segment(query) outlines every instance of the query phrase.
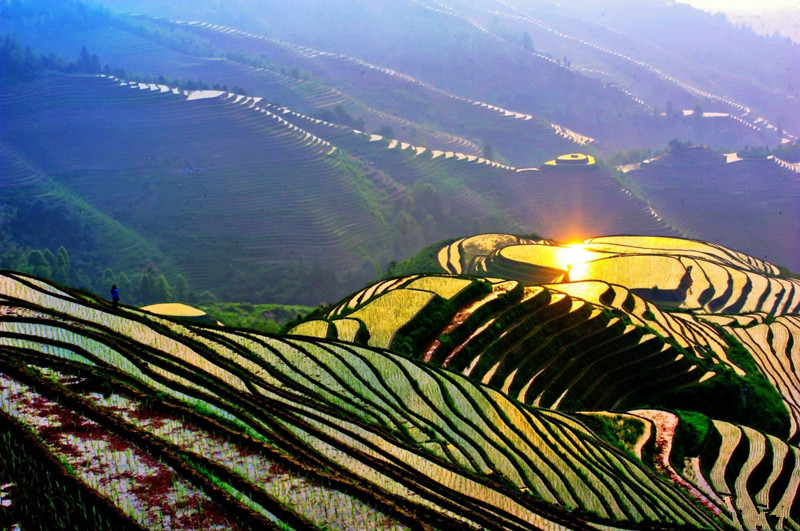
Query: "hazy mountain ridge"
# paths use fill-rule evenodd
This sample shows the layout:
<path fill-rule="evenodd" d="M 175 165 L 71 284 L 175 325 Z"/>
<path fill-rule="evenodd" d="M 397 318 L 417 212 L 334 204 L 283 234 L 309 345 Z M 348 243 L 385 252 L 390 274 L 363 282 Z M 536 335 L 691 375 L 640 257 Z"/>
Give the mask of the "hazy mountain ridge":
<path fill-rule="evenodd" d="M 242 5 L 238 25 L 217 27 L 201 22 L 190 25 L 140 16 L 122 16 L 75 4 L 41 17 L 33 1 L 26 12 L 7 0 L 0 32 L 19 30 L 45 53 L 75 54 L 83 42 L 112 71 L 128 71 L 135 78 L 172 87 L 209 88 L 261 98 L 266 111 L 325 140 L 345 154 L 347 182 L 361 187 L 352 195 L 370 215 L 335 228 L 340 216 L 332 211 L 300 222 L 315 225 L 315 231 L 350 232 L 356 237 L 335 237 L 328 246 L 350 273 L 331 265 L 325 278 L 336 280 L 316 298 L 333 299 L 371 277 L 375 270 L 434 240 L 463 234 L 463 229 L 535 232 L 554 238 L 579 238 L 598 233 L 637 231 L 717 239 L 761 256 L 765 254 L 796 270 L 791 254 L 775 250 L 791 238 L 794 214 L 776 212 L 768 202 L 750 215 L 767 220 L 763 230 L 782 234 L 772 243 L 749 248 L 752 238 L 726 240 L 724 235 L 653 197 L 628 174 L 621 187 L 607 170 L 559 174 L 513 171 L 538 165 L 571 151 L 587 151 L 601 158 L 612 147 L 661 145 L 674 136 L 739 148 L 764 142 L 778 133 L 751 123 L 756 115 L 738 116 L 741 109 L 702 98 L 655 76 L 648 101 L 634 101 L 624 78 L 637 70 L 622 69 L 611 85 L 591 79 L 593 65 L 562 59 L 559 40 L 600 57 L 615 57 L 597 46 L 625 45 L 632 38 L 603 28 L 585 44 L 541 28 L 577 31 L 593 24 L 550 13 L 550 7 L 496 4 L 497 14 L 464 2 L 394 2 L 378 9 L 353 1 L 335 13 L 344 41 L 313 21 L 330 20 L 331 9 L 317 5 L 274 6 L 272 19 Z M 40 173 L 59 177 L 61 184 L 96 198 L 88 202 L 169 254 L 177 250 L 181 257 L 155 256 L 153 262 L 171 277 L 182 272 L 196 291 L 219 291 L 224 278 L 239 278 L 225 296 L 250 297 L 257 293 L 295 301 L 302 288 L 258 289 L 242 276 L 209 264 L 207 271 L 197 271 L 198 247 L 176 245 L 165 232 L 172 222 L 155 206 L 168 200 L 144 178 L 131 189 L 94 184 L 98 171 L 119 171 L 132 179 L 137 173 L 203 172 L 214 166 L 203 158 L 204 145 L 182 153 L 148 143 L 145 128 L 140 134 L 145 151 L 111 145 L 125 136 L 118 131 L 89 138 L 63 136 L 59 141 L 83 153 L 84 162 L 77 166 L 43 144 L 25 144 L 35 128 L 22 133 L 9 130 L 4 141 Z M 283 253 L 279 236 L 250 247 L 265 251 L 255 261 L 321 273 L 316 238 L 306 239 L 307 251 Z M 766 164 L 755 170 L 786 184 L 783 199 L 790 202 L 796 193 L 787 170 Z M 676 116 L 658 116 L 658 97 L 684 94 L 673 103 Z M 200 14 L 231 25 L 232 4 Z M 374 246 L 356 235 L 364 223 L 378 228 Z M 239 170 L 251 180 L 256 166 L 246 162 L 251 155 L 237 155 Z M 709 116 L 682 116 L 678 111 L 695 103 Z M 204 224 L 201 201 L 188 217 L 196 227 Z M 507 168 L 461 160 L 484 156 L 502 162 Z M 13 100 L 27 88 L 10 84 L 3 88 Z M 339 130 L 309 118 L 316 116 L 346 124 Z M 120 158 L 101 170 L 103 153 L 119 153 Z M 231 96 L 218 109 L 241 115 Z M 214 141 L 228 158 L 241 147 Z M 32 248 L 54 246 L 29 236 L 23 244 Z M 224 247 L 247 260 L 247 252 L 226 240 Z M 373 137 L 361 137 L 348 132 L 355 124 Z M 290 22 L 301 18 L 300 7 L 308 8 L 302 28 Z M 150 198 L 131 210 L 122 206 L 146 196 Z M 180 129 L 192 130 L 191 120 L 174 127 L 176 139 Z M 54 84 L 57 102 L 70 96 Z M 712 115 L 718 108 L 735 111 L 728 117 Z M 524 34 L 541 43 L 526 49 Z M 121 270 L 134 275 L 141 261 Z M 681 15 L 692 20 L 698 14 L 681 8 Z M 272 234 L 290 217 L 276 219 Z M 179 115 L 173 108 L 156 121 Z M 170 16 L 176 21 L 180 4 L 174 4 Z M 697 210 L 702 210 L 703 198 L 695 194 Z M 575 119 L 574 133 L 552 123 L 570 126 Z M 725 190 L 708 190 L 711 199 Z M 436 197 L 420 199 L 434 189 Z M 531 25 L 536 16 L 544 26 Z M 245 23 L 242 13 L 254 14 Z M 444 31 L 422 31 L 441 26 Z"/>

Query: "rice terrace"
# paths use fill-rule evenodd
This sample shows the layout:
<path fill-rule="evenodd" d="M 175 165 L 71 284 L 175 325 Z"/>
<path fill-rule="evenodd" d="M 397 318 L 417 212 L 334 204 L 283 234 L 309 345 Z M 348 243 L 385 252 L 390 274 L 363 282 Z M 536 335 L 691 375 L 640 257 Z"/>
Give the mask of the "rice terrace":
<path fill-rule="evenodd" d="M 800 45 L 785 35 L 751 30 L 798 11 L 766 2 L 755 11 L 662 0 L 487 0 L 284 1 L 0 0 L 0 529 L 597 530 L 800 530 L 800 121 L 800 106 L 791 89 L 800 70 Z"/>

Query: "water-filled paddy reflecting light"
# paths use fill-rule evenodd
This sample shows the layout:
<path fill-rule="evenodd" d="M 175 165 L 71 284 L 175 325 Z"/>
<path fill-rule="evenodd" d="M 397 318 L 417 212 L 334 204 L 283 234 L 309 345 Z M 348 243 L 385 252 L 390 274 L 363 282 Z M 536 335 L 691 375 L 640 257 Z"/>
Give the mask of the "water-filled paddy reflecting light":
<path fill-rule="evenodd" d="M 567 244 L 559 254 L 560 268 L 569 272 L 569 280 L 575 280 L 587 278 L 588 269 L 587 262 L 597 258 L 597 254 L 587 250 L 583 244 Z"/>

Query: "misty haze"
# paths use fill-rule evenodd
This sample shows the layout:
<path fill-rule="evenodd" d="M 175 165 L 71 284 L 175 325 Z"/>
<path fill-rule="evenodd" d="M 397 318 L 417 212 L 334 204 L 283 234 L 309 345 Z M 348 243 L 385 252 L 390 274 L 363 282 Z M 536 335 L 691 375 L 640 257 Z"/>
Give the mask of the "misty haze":
<path fill-rule="evenodd" d="M 793 93 L 800 67 L 797 3 L 640 0 L 331 0 L 0 0 L 0 529 L 800 529 L 800 103 Z"/>

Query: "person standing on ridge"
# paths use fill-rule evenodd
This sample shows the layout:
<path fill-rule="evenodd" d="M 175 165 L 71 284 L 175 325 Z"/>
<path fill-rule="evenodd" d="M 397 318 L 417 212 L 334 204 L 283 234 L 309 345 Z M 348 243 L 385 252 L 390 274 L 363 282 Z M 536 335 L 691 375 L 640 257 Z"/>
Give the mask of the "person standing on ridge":
<path fill-rule="evenodd" d="M 112 285 L 110 292 L 111 292 L 112 303 L 115 308 L 118 306 L 119 300 L 119 291 L 116 285 Z"/>

